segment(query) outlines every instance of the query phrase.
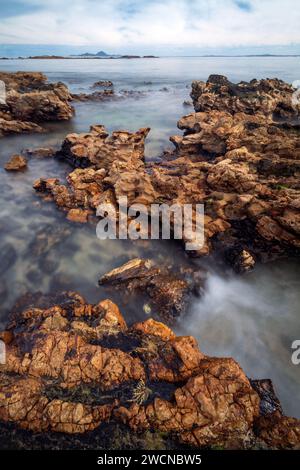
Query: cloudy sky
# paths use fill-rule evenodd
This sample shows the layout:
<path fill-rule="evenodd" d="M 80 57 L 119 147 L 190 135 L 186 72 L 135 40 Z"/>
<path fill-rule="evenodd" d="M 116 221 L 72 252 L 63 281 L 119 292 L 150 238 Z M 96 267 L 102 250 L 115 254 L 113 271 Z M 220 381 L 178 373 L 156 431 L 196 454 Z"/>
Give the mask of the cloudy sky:
<path fill-rule="evenodd" d="M 57 46 L 53 50 L 58 51 L 62 46 L 71 46 L 79 51 L 86 50 L 95 51 L 100 48 L 111 53 L 140 53 L 159 52 L 172 55 L 181 54 L 192 54 L 229 50 L 255 52 L 259 49 L 267 52 L 294 51 L 300 52 L 300 0 L 46 0 L 0 0 L 0 44 L 6 45 L 6 50 L 11 49 L 13 44 L 37 45 L 37 50 L 46 50 L 49 45 Z M 14 47 L 15 51 L 22 51 L 22 47 Z"/>

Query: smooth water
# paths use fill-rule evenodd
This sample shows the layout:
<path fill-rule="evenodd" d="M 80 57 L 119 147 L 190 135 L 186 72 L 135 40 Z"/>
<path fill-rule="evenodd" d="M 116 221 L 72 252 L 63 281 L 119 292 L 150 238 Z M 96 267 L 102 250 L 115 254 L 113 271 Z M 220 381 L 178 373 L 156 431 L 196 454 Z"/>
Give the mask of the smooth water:
<path fill-rule="evenodd" d="M 101 274 L 133 257 L 139 256 L 156 258 L 159 262 L 202 265 L 202 261 L 190 261 L 179 244 L 159 241 L 101 241 L 96 238 L 94 226 L 69 223 L 53 204 L 43 202 L 31 188 L 36 178 L 55 176 L 63 179 L 70 169 L 67 165 L 52 159 L 31 158 L 27 172 L 14 174 L 5 172 L 2 167 L 11 154 L 19 152 L 23 149 L 45 146 L 59 146 L 66 133 L 87 131 L 91 124 L 104 124 L 108 130 L 121 129 L 136 130 L 141 127 L 150 126 L 151 130 L 146 146 L 147 159 L 157 158 L 163 149 L 169 146 L 169 136 L 179 132 L 175 123 L 184 114 L 192 112 L 192 107 L 183 106 L 183 101 L 189 100 L 190 84 L 193 79 L 206 79 L 212 72 L 226 75 L 233 81 L 267 77 L 277 77 L 289 82 L 300 79 L 300 58 L 162 58 L 158 59 L 116 60 L 18 60 L 0 61 L 0 71 L 43 71 L 51 81 L 63 81 L 75 92 L 89 92 L 94 81 L 105 79 L 113 80 L 116 90 L 136 90 L 144 93 L 123 100 L 94 103 L 80 103 L 76 105 L 76 116 L 69 122 L 48 125 L 48 133 L 0 139 L 0 249 L 0 292 L 1 308 L 0 321 L 4 323 L 9 309 L 22 293 L 40 291 L 46 293 L 56 290 L 71 289 L 80 291 L 89 301 L 94 302 L 105 296 L 113 297 L 117 295 L 96 285 Z M 197 336 L 202 351 L 211 355 L 229 355 L 238 360 L 248 375 L 254 378 L 272 378 L 286 413 L 300 417 L 300 367 L 291 363 L 291 343 L 300 337 L 300 268 L 298 263 L 285 261 L 258 267 L 250 276 L 238 277 L 215 269 L 213 262 L 208 262 L 209 272 L 203 297 L 194 301 L 190 312 L 178 321 L 176 328 L 179 333 Z M 129 322 L 145 318 L 141 300 L 134 302 L 129 299 L 120 303 Z"/>

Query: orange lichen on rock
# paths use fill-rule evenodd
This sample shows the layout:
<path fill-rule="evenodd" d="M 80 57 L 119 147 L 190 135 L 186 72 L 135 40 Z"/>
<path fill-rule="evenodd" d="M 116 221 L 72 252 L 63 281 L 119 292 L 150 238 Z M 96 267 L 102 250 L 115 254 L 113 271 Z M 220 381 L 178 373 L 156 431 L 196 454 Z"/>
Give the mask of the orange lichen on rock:
<path fill-rule="evenodd" d="M 0 366 L 0 421 L 14 424 L 20 428 L 40 432 L 53 431 L 73 434 L 91 431 L 105 422 L 126 424 L 134 432 L 147 430 L 168 433 L 183 443 L 198 447 L 249 448 L 253 447 L 298 448 L 300 443 L 299 421 L 282 415 L 278 401 L 273 396 L 274 406 L 269 412 L 271 384 L 267 381 L 250 382 L 240 367 L 233 359 L 208 357 L 201 353 L 194 337 L 178 337 L 165 325 L 151 319 L 128 328 L 117 306 L 109 300 L 102 301 L 95 305 L 87 304 L 79 294 L 69 292 L 60 296 L 60 302 L 46 308 L 30 307 L 14 313 L 5 331 L 0 334 L 0 338 L 6 343 L 6 363 Z M 267 406 L 262 406 L 267 395 Z"/>
<path fill-rule="evenodd" d="M 299 177 L 300 167 L 299 106 L 292 106 L 293 87 L 279 80 L 256 80 L 234 84 L 225 77 L 213 75 L 205 82 L 193 82 L 192 95 L 196 112 L 183 117 L 178 123 L 178 127 L 184 131 L 183 135 L 170 137 L 176 149 L 172 152 L 165 152 L 161 162 L 147 163 L 144 157 L 144 141 L 150 129 L 141 129 L 135 133 L 120 131 L 109 135 L 103 126 L 93 126 L 88 134 L 69 134 L 64 141 L 59 156 L 78 168 L 67 177 L 67 186 L 51 180 L 41 180 L 34 185 L 35 189 L 53 198 L 58 206 L 67 210 L 78 209 L 95 211 L 100 203 L 107 202 L 112 203 L 118 217 L 118 204 L 122 197 L 127 197 L 128 204 L 141 203 L 149 211 L 151 204 L 176 204 L 182 207 L 186 204 L 205 204 L 204 244 L 195 253 L 199 255 L 206 255 L 217 249 L 236 271 L 250 271 L 257 260 L 266 261 L 282 255 L 299 255 Z M 190 241 L 183 230 L 183 242 Z"/>

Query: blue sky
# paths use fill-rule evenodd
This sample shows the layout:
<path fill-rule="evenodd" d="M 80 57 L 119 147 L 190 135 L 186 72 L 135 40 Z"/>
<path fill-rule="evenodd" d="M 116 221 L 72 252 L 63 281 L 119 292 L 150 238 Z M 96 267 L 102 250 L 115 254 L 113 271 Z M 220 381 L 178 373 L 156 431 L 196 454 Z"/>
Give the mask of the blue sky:
<path fill-rule="evenodd" d="M 0 34 L 0 54 L 65 53 L 105 50 L 111 53 L 152 53 L 170 55 L 191 55 L 211 53 L 300 53 L 300 0 L 131 0 L 10 0 L 0 0 L 1 15 Z"/>

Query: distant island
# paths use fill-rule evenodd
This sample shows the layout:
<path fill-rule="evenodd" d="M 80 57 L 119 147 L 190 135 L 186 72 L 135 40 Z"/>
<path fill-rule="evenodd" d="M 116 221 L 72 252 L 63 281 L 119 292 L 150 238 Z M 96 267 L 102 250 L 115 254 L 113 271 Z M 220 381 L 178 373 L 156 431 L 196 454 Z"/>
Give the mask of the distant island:
<path fill-rule="evenodd" d="M 24 57 L 18 57 L 18 59 L 34 59 L 39 60 L 43 59 L 47 60 L 68 59 L 130 59 L 153 58 L 158 58 L 157 56 L 151 55 L 133 55 L 127 54 L 123 55 L 119 54 L 109 54 L 101 50 L 95 54 L 88 52 L 81 54 L 75 55 L 75 54 L 67 56 L 53 55 L 40 55 Z M 0 58 L 3 59 L 10 59 L 5 57 Z"/>
<path fill-rule="evenodd" d="M 87 52 L 82 54 L 76 55 L 73 56 L 75 57 L 113 57 L 113 55 L 107 54 L 107 53 L 103 51 L 100 51 L 96 53 L 95 54 Z"/>
<path fill-rule="evenodd" d="M 122 58 L 126 59 L 130 59 L 149 58 L 156 58 L 156 56 L 152 55 L 146 55 L 142 56 L 138 55 L 132 55 L 128 54 L 124 55 L 116 54 L 109 54 L 101 50 L 95 54 L 87 52 L 79 55 L 73 55 L 70 57 L 75 58 L 96 58 L 117 59 Z"/>
<path fill-rule="evenodd" d="M 100 52 L 94 53 L 87 52 L 80 54 L 74 54 L 66 56 L 56 55 L 37 55 L 25 57 L 20 56 L 18 57 L 0 57 L 0 60 L 27 59 L 43 60 L 74 59 L 99 59 L 103 60 L 112 59 L 141 59 L 143 58 L 148 59 L 159 58 L 158 56 L 152 55 L 116 54 L 110 54 L 102 50 L 98 51 Z M 167 56 L 170 57 L 191 57 L 214 58 L 254 58 L 256 57 L 267 58 L 294 57 L 292 58 L 300 57 L 300 54 L 272 54 L 267 53 L 263 54 L 245 54 L 239 55 L 217 54 L 193 55 L 185 56 L 187 55 L 179 56 Z"/>

